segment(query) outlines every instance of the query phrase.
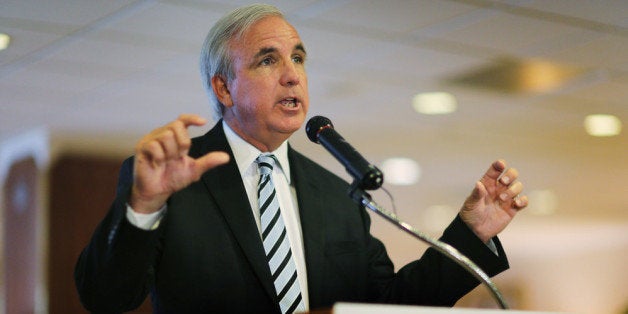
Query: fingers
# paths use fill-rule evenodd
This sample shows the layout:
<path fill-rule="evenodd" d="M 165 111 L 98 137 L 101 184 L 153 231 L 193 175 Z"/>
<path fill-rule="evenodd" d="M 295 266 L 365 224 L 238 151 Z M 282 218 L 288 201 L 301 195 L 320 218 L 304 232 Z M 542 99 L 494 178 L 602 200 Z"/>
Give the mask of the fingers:
<path fill-rule="evenodd" d="M 500 178 L 499 176 L 499 181 L 502 185 L 507 186 L 514 182 L 518 179 L 519 174 L 518 170 L 514 168 L 510 168 L 502 172 Z"/>
<path fill-rule="evenodd" d="M 521 193 L 523 189 L 523 184 L 519 181 L 517 181 L 512 184 L 506 189 L 499 194 L 499 198 L 503 201 L 506 201 L 514 198 Z"/>
<path fill-rule="evenodd" d="M 493 162 L 480 181 L 487 186 L 495 186 L 499 193 L 504 190 L 514 182 L 518 179 L 519 173 L 517 169 L 513 168 L 507 168 L 507 165 L 505 161 L 500 159 Z"/>
<path fill-rule="evenodd" d="M 519 171 L 514 168 L 508 168 L 506 162 L 502 159 L 494 161 L 476 186 L 476 190 L 481 193 L 479 196 L 489 195 L 490 194 L 493 199 L 498 199 L 505 204 L 509 204 L 516 209 L 520 209 L 526 207 L 528 201 L 527 197 L 519 197 L 519 195 L 523 190 L 523 184 L 518 180 L 519 176 Z"/>
<path fill-rule="evenodd" d="M 182 157 L 187 156 L 187 154 L 191 145 L 191 140 L 189 134 L 187 130 L 188 124 L 182 120 L 178 119 L 169 124 L 169 130 L 164 134 L 168 140 L 162 143 L 169 146 L 166 151 L 169 152 L 168 157 L 173 158 Z"/>
<path fill-rule="evenodd" d="M 527 207 L 529 201 L 527 196 L 525 195 L 521 196 L 515 196 L 514 201 L 514 207 L 518 210 L 522 209 L 526 207 Z"/>
<path fill-rule="evenodd" d="M 527 196 L 519 196 L 523 191 L 524 186 L 522 182 L 518 181 L 519 173 L 517 169 L 513 168 L 506 168 L 506 163 L 502 160 L 497 160 L 487 172 L 486 176 L 494 177 L 496 171 L 502 168 L 502 172 L 497 176 L 496 185 L 496 193 L 501 201 L 511 205 L 514 209 L 521 209 L 527 206 L 528 202 Z"/>
<path fill-rule="evenodd" d="M 497 180 L 500 176 L 506 167 L 506 163 L 504 160 L 500 159 L 492 163 L 488 170 L 486 172 L 483 177 L 483 179 L 488 179 Z"/>
<path fill-rule="evenodd" d="M 135 160 L 138 161 L 143 157 L 149 161 L 149 164 L 153 165 L 162 161 L 165 160 L 166 156 L 162 147 L 160 143 L 156 141 L 149 141 L 144 143 L 140 141 L 137 148 L 136 155 L 139 158 Z"/>
<path fill-rule="evenodd" d="M 185 114 L 180 116 L 175 120 L 162 127 L 156 129 L 141 139 L 136 147 L 136 153 L 141 154 L 152 162 L 158 164 L 166 160 L 170 160 L 186 156 L 191 145 L 190 137 L 187 128 L 192 125 L 196 126 L 200 126 L 207 122 L 205 119 L 197 115 L 189 114 Z"/>
<path fill-rule="evenodd" d="M 186 128 L 193 125 L 196 126 L 200 126 L 204 125 L 207 121 L 206 119 L 198 115 L 194 114 L 183 114 L 179 116 L 177 120 L 183 122 Z"/>

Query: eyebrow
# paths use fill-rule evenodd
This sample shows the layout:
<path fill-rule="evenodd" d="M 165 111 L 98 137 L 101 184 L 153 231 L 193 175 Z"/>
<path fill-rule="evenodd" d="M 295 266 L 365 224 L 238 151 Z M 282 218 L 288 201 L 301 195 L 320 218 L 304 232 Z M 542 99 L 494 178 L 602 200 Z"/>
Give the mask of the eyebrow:
<path fill-rule="evenodd" d="M 307 53 L 303 44 L 301 43 L 297 43 L 299 44 L 295 45 L 294 50 L 298 50 L 305 54 L 307 54 Z"/>
<path fill-rule="evenodd" d="M 263 47 L 255 54 L 254 58 L 256 59 L 264 55 L 275 52 L 278 50 L 274 47 Z M 297 50 L 303 52 L 301 53 L 307 54 L 303 44 L 301 43 L 297 43 L 293 49 L 293 50 Z"/>

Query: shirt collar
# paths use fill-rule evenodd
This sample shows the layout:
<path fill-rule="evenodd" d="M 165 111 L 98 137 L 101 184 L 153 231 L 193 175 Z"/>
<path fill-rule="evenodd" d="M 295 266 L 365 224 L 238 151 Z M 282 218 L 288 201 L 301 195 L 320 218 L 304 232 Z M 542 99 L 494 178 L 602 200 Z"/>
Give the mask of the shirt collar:
<path fill-rule="evenodd" d="M 222 124 L 225 135 L 234 155 L 235 161 L 241 173 L 250 167 L 254 163 L 256 159 L 262 152 L 258 149 L 243 139 L 232 130 L 223 119 Z M 279 164 L 280 168 L 283 172 L 289 184 L 291 183 L 290 169 L 288 159 L 288 148 L 287 141 L 284 141 L 275 151 L 269 152 L 274 154 Z"/>

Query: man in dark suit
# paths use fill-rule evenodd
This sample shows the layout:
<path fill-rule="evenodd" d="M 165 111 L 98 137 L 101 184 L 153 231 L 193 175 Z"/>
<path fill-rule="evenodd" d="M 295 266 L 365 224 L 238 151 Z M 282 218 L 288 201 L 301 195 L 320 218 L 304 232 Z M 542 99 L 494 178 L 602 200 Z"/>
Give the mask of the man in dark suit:
<path fill-rule="evenodd" d="M 430 248 L 419 260 L 405 266 L 396 273 L 382 243 L 369 234 L 370 222 L 367 212 L 346 196 L 348 184 L 292 149 L 286 141 L 304 123 L 309 103 L 304 63 L 306 52 L 297 32 L 273 6 L 253 5 L 238 9 L 222 18 L 208 34 L 201 56 L 201 70 L 206 87 L 220 120 L 206 135 L 190 140 L 187 127 L 204 125 L 205 119 L 195 115 L 182 115 L 176 120 L 149 133 L 137 143 L 135 155 L 123 163 L 116 199 L 77 262 L 75 277 L 81 301 L 92 312 L 122 312 L 138 307 L 150 291 L 155 313 L 288 313 L 328 307 L 339 301 L 397 303 L 450 306 L 479 283 L 457 265 Z M 527 203 L 527 197 L 517 197 L 522 190 L 517 171 L 499 160 L 490 166 L 441 238 L 472 259 L 491 276 L 508 268 L 505 254 L 496 236 Z M 271 219 L 265 217 L 275 207 Z M 272 260 L 281 255 L 281 262 Z"/>

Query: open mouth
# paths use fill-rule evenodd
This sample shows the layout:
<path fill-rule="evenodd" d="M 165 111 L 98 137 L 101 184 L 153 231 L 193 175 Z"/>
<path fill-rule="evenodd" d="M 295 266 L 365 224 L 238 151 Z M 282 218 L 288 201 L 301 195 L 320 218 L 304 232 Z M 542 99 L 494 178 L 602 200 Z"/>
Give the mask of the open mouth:
<path fill-rule="evenodd" d="M 288 108 L 295 108 L 297 105 L 297 99 L 295 98 L 285 98 L 280 101 L 281 105 Z"/>

